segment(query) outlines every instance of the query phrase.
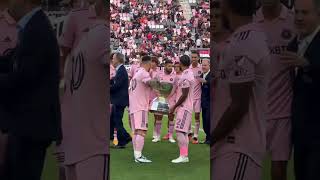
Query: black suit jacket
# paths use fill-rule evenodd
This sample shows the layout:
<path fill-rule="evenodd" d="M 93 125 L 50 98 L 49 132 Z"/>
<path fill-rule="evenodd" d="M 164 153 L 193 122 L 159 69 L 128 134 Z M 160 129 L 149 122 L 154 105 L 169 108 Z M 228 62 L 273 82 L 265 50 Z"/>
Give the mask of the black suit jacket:
<path fill-rule="evenodd" d="M 299 68 L 297 75 L 294 81 L 294 92 L 292 108 L 292 113 L 293 139 L 295 143 L 306 144 L 316 144 L 320 145 L 320 135 L 319 131 L 320 125 L 319 111 L 320 105 L 320 54 L 319 50 L 320 44 L 320 32 L 318 32 L 314 39 L 305 53 L 304 57 L 309 61 L 310 65 L 304 68 Z M 290 46 L 292 50 L 297 50 L 297 38 Z"/>
<path fill-rule="evenodd" d="M 1 124 L 6 124 L 6 129 L 12 134 L 25 137 L 43 140 L 62 140 L 60 104 L 59 101 L 59 61 L 60 55 L 58 43 L 50 22 L 44 12 L 40 10 L 33 16 L 25 27 L 20 35 L 19 42 L 14 51 L 13 56 L 9 57 L 13 63 L 13 67 L 8 76 L 8 84 L 1 83 L 1 93 L 7 97 L 3 109 L 7 115 L 6 122 Z M 5 82 L 5 79 L 0 80 Z"/>
<path fill-rule="evenodd" d="M 202 90 L 201 97 L 201 106 L 204 107 L 210 108 L 210 96 L 211 80 L 211 72 L 208 72 L 210 73 L 206 76 L 205 80 L 208 82 L 202 84 L 201 89 Z M 201 78 L 203 78 L 204 74 L 203 75 L 202 73 Z"/>
<path fill-rule="evenodd" d="M 111 95 L 111 102 L 113 105 L 122 106 L 128 106 L 129 104 L 129 98 L 128 91 L 129 85 L 128 74 L 125 67 L 122 65 L 117 71 L 115 77 L 111 79 L 110 93 Z"/>

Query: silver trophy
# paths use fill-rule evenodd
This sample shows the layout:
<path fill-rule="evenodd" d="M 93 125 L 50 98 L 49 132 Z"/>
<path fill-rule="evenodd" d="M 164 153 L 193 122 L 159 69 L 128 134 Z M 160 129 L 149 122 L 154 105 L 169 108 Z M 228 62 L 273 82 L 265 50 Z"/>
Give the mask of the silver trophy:
<path fill-rule="evenodd" d="M 151 103 L 150 112 L 159 115 L 168 115 L 169 113 L 169 105 L 166 98 L 169 96 L 173 88 L 173 85 L 170 83 L 155 81 L 157 82 L 152 83 L 151 86 L 153 89 L 159 92 L 160 96 L 155 98 Z"/>

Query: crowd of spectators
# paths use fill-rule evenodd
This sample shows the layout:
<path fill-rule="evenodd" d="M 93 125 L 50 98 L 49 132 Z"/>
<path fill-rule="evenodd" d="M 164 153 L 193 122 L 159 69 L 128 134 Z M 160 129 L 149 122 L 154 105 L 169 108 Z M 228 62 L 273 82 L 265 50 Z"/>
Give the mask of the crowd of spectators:
<path fill-rule="evenodd" d="M 142 52 L 159 57 L 160 63 L 164 57 L 173 59 L 184 53 L 188 53 L 190 49 L 203 48 L 209 48 L 210 44 L 210 32 L 209 28 L 210 24 L 209 5 L 209 0 L 198 0 L 194 3 L 191 4 L 191 15 L 187 18 L 186 12 L 181 5 L 178 0 L 111 0 L 111 40 L 112 48 L 125 54 L 127 61 L 131 62 L 136 60 Z"/>

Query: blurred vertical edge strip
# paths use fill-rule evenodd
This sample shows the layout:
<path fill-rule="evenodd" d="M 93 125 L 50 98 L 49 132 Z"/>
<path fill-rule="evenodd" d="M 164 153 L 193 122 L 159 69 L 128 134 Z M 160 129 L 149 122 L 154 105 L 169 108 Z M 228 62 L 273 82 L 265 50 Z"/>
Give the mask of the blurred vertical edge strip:
<path fill-rule="evenodd" d="M 109 59 L 106 59 L 106 69 L 107 77 L 108 77 L 106 82 L 107 84 L 107 91 L 110 92 L 110 61 L 111 63 L 110 56 L 111 51 L 110 46 L 110 16 L 110 0 L 104 0 L 106 8 L 105 8 L 107 12 L 106 23 L 108 31 L 108 37 L 109 37 L 106 45 L 107 51 L 107 55 L 105 56 Z M 107 180 L 110 180 L 110 151 L 109 149 L 108 159 L 108 167 L 107 176 Z M 110 129 L 110 116 L 111 112 L 109 107 L 107 110 L 108 124 L 108 128 L 110 133 L 111 130 Z M 110 93 L 107 93 L 106 101 L 110 103 Z M 109 132 L 107 142 L 111 141 L 110 140 L 110 134 Z M 109 147 L 108 147 L 110 150 L 110 143 L 108 143 Z"/>
<path fill-rule="evenodd" d="M 213 112 L 213 100 L 214 84 L 213 82 L 215 77 L 214 68 L 214 43 L 214 35 L 212 26 L 213 24 L 213 18 L 212 18 L 214 14 L 213 9 L 213 3 L 211 3 L 217 0 L 210 0 L 210 37 L 210 71 L 212 76 L 211 81 L 210 100 L 210 133 L 212 132 Z M 210 147 L 209 157 L 210 159 L 210 169 L 209 167 L 210 173 L 210 180 L 213 180 L 212 172 L 212 168 L 211 149 L 211 145 Z"/>

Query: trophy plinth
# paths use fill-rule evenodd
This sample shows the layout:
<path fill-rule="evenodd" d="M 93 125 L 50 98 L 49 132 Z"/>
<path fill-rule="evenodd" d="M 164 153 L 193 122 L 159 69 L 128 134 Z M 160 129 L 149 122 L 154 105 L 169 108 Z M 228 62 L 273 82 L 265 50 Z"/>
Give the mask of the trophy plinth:
<path fill-rule="evenodd" d="M 158 91 L 160 94 L 160 96 L 155 98 L 151 103 L 150 112 L 159 115 L 168 115 L 169 113 L 170 108 L 167 100 L 166 99 L 171 92 L 173 88 L 173 85 L 169 83 L 162 82 L 158 82 L 151 85 L 153 89 Z"/>

